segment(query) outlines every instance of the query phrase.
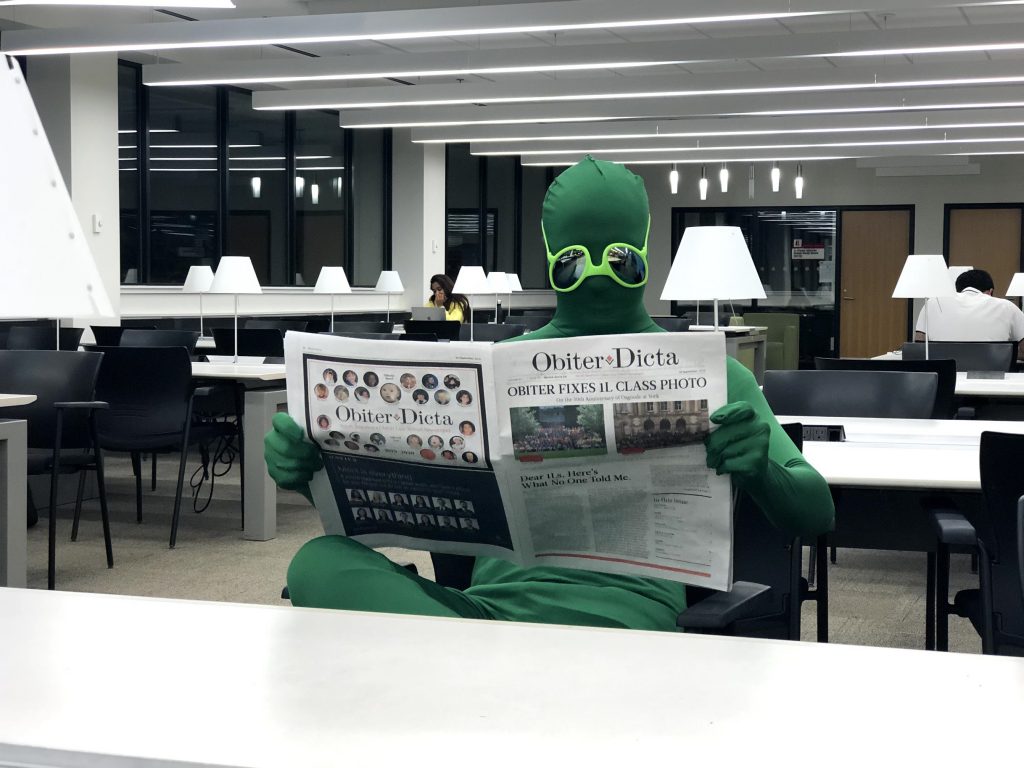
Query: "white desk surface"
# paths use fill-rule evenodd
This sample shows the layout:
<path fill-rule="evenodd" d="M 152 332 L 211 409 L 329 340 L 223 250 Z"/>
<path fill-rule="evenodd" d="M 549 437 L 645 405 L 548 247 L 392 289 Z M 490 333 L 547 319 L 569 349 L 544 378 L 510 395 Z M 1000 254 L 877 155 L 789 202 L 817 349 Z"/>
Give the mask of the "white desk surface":
<path fill-rule="evenodd" d="M 5 628 L 0 635 L 0 758 L 6 765 L 137 766 L 164 759 L 177 765 L 268 766 L 411 765 L 442 755 L 446 764 L 540 765 L 660 762 L 677 751 L 689 763 L 749 764 L 782 753 L 829 755 L 829 765 L 861 767 L 885 755 L 888 762 L 977 764 L 1016 753 L 1024 710 L 1024 659 L 823 644 L 297 609 L 292 608 L 6 589 L 0 592 Z M 826 675 L 834 695 L 825 707 L 806 707 L 806 680 Z M 985 734 L 985 738 L 936 738 L 944 724 L 954 724 L 959 734 Z M 801 739 L 786 740 L 799 721 Z M 90 763 L 90 755 L 119 757 Z"/>
<path fill-rule="evenodd" d="M 38 398 L 34 395 L 30 394 L 25 395 L 19 394 L 0 394 L 0 408 L 7 407 L 12 407 L 31 404 Z"/>
<path fill-rule="evenodd" d="M 261 364 L 241 365 L 192 362 L 192 373 L 194 377 L 242 380 L 277 381 L 283 382 L 286 377 L 284 364 Z"/>
<path fill-rule="evenodd" d="M 1024 434 L 1024 422 L 1006 421 L 875 419 L 836 417 L 778 416 L 780 422 L 824 425 L 843 424 L 846 434 L 846 442 L 804 442 L 804 455 L 831 485 L 902 488 L 927 488 L 947 490 L 981 490 L 978 451 L 981 432 L 990 431 Z"/>
<path fill-rule="evenodd" d="M 956 395 L 963 395 L 1001 397 L 1024 397 L 1024 373 L 1006 373 L 1002 379 L 969 378 L 966 372 L 957 372 Z"/>

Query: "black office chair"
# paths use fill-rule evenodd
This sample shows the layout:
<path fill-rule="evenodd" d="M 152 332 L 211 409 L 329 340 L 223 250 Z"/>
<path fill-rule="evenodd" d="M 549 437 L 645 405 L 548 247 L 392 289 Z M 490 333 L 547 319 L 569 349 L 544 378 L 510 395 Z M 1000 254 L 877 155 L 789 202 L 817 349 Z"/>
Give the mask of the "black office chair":
<path fill-rule="evenodd" d="M 763 388 L 764 395 L 774 413 L 795 416 L 927 419 L 932 415 L 938 387 L 938 374 L 918 372 L 825 370 L 766 371 Z"/>
<path fill-rule="evenodd" d="M 27 420 L 27 471 L 29 475 L 50 474 L 47 588 L 55 589 L 56 508 L 59 477 L 64 474 L 94 469 L 97 474 L 101 515 L 108 568 L 113 567 L 113 560 L 102 456 L 96 436 L 95 413 L 106 405 L 93 399 L 102 355 L 94 352 L 71 352 L 51 350 L 0 351 L 0 391 L 35 395 L 37 399 L 31 404 L 3 409 L 3 418 Z M 34 516 L 35 507 L 30 498 L 29 505 Z"/>
<path fill-rule="evenodd" d="M 284 343 L 282 331 L 278 329 L 264 328 L 259 329 L 249 328 L 238 329 L 238 356 L 271 357 L 284 357 Z M 213 328 L 216 355 L 233 356 L 235 352 L 235 338 L 233 328 Z"/>
<path fill-rule="evenodd" d="M 529 332 L 537 330 L 550 323 L 551 319 L 551 315 L 522 315 L 509 317 L 508 321 L 523 327 L 525 332 Z"/>
<path fill-rule="evenodd" d="M 1006 372 L 1012 370 L 1016 358 L 1017 348 L 1016 342 L 958 342 L 930 341 L 928 345 L 928 354 L 930 359 L 955 359 L 957 371 L 987 371 Z M 902 353 L 903 360 L 923 360 L 925 356 L 925 342 L 908 342 L 903 344 Z"/>
<path fill-rule="evenodd" d="M 307 320 L 299 320 L 291 319 L 287 320 L 277 319 L 258 319 L 254 318 L 245 320 L 244 328 L 249 329 L 275 329 L 281 331 L 284 335 L 288 330 L 303 332 L 307 330 L 309 323 Z"/>
<path fill-rule="evenodd" d="M 459 336 L 461 323 L 457 321 L 420 321 L 410 320 L 405 322 L 403 328 L 407 334 L 427 334 L 432 335 L 439 340 L 458 340 Z"/>
<path fill-rule="evenodd" d="M 984 506 L 975 514 L 966 515 L 950 510 L 937 511 L 933 515 L 938 541 L 936 560 L 936 649 L 948 651 L 948 617 L 951 613 L 968 619 L 982 638 L 982 653 L 1024 656 L 1024 474 L 1020 471 L 1024 456 L 1024 435 L 992 432 L 982 432 L 979 459 Z M 979 588 L 957 592 L 951 605 L 948 601 L 950 552 L 966 552 L 978 557 Z"/>
<path fill-rule="evenodd" d="M 521 335 L 526 331 L 523 325 L 506 323 L 500 324 L 491 324 L 475 323 L 471 325 L 467 323 L 461 325 L 459 332 L 459 340 L 469 341 L 472 333 L 473 340 L 478 341 L 498 342 Z"/>
<path fill-rule="evenodd" d="M 128 328 L 123 331 L 116 346 L 135 347 L 184 347 L 192 355 L 199 337 L 199 332 L 173 329 L 140 329 Z"/>
<path fill-rule="evenodd" d="M 7 350 L 56 350 L 57 334 L 55 327 L 41 326 L 15 326 L 11 327 L 7 337 Z M 84 328 L 60 328 L 60 349 L 66 351 L 78 351 Z"/>
<path fill-rule="evenodd" d="M 125 329 L 121 326 L 91 326 L 91 330 L 93 335 L 96 346 L 117 346 L 120 342 L 120 336 Z"/>
<path fill-rule="evenodd" d="M 691 325 L 691 319 L 682 317 L 656 317 L 651 318 L 655 323 L 666 331 L 675 332 L 684 332 L 688 331 Z"/>
<path fill-rule="evenodd" d="M 339 321 L 335 320 L 333 333 L 338 334 L 345 334 L 350 332 L 367 333 L 392 333 L 394 325 L 394 322 L 376 321 L 371 320 L 359 321 L 351 320 Z"/>
<path fill-rule="evenodd" d="M 192 426 L 193 399 L 196 394 L 208 394 L 205 388 L 194 388 L 190 356 L 184 347 L 120 347 L 102 348 L 104 357 L 96 387 L 97 395 L 110 405 L 96 421 L 100 445 L 103 449 L 130 453 L 136 480 L 137 522 L 142 520 L 141 453 L 179 452 L 179 466 L 170 537 L 170 548 L 175 547 L 189 443 L 213 436 L 208 426 Z"/>
<path fill-rule="evenodd" d="M 913 360 L 885 360 L 850 358 L 829 358 L 815 357 L 816 370 L 837 370 L 927 372 L 935 373 L 938 377 L 935 405 L 931 418 L 940 419 L 953 418 L 956 414 L 955 396 L 956 378 L 956 365 L 953 360 L 945 359 Z"/>

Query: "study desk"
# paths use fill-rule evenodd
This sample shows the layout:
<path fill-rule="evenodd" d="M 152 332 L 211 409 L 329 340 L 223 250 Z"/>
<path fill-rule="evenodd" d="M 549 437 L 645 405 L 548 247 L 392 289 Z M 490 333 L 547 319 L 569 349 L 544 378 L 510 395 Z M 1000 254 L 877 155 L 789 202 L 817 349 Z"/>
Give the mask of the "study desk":
<path fill-rule="evenodd" d="M 231 381 L 244 388 L 242 424 L 243 438 L 243 497 L 245 506 L 244 539 L 263 541 L 276 537 L 276 511 L 277 499 L 276 486 L 267 473 L 263 449 L 264 436 L 271 428 L 271 420 L 280 407 L 286 404 L 285 366 L 280 364 L 237 365 L 193 362 L 192 367 L 193 377 L 198 380 Z"/>
<path fill-rule="evenodd" d="M 767 328 L 763 326 L 721 326 L 716 329 L 714 325 L 690 325 L 689 331 L 713 331 L 717 330 L 726 333 L 726 350 L 728 355 L 742 361 L 746 358 L 751 361 L 751 370 L 758 384 L 763 384 L 766 367 Z"/>
<path fill-rule="evenodd" d="M 0 586 L 23 587 L 27 585 L 27 423 L 23 420 L 0 420 Z M 32 395 L 0 395 L 0 399 L 10 398 L 2 403 L 9 406 L 29 403 L 37 399 Z M 12 402 L 16 398 L 22 402 Z"/>
<path fill-rule="evenodd" d="M 831 765 L 861 767 L 884 755 L 886 763 L 958 765 L 1002 762 L 1019 750 L 1019 725 L 1024 716 L 1024 659 L 797 642 L 466 620 L 42 591 L 0 590 L 5 629 L 0 635 L 0 764 L 43 766 L 264 766 L 415 765 L 435 756 L 450 766 L 489 764 L 500 766 L 664 762 L 666 755 L 685 754 L 687 764 L 751 764 L 798 749 L 828 756 Z M 806 691 L 793 681 L 812 673 L 825 674 L 836 694 L 825 707 L 806 707 Z M 963 739 L 936 736 L 950 722 Z M 799 744 L 788 742 L 796 717 L 800 724 Z"/>
<path fill-rule="evenodd" d="M 7 407 L 13 407 L 31 404 L 37 399 L 36 395 L 30 394 L 0 394 L 0 408 Z"/>

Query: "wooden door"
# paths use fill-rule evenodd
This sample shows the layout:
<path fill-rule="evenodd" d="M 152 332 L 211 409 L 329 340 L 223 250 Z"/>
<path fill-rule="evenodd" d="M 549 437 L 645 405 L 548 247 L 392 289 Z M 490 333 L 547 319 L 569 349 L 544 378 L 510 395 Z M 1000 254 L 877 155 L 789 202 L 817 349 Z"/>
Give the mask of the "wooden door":
<path fill-rule="evenodd" d="M 995 284 L 994 295 L 1003 297 L 1013 274 L 1021 269 L 1021 208 L 948 208 L 948 264 L 969 266 L 989 272 Z"/>
<path fill-rule="evenodd" d="M 899 347 L 907 338 L 907 303 L 905 299 L 892 299 L 892 293 L 910 250 L 911 234 L 911 217 L 909 209 L 890 210 L 842 211 L 840 257 L 840 334 L 839 353 L 846 357 L 871 357 Z"/>

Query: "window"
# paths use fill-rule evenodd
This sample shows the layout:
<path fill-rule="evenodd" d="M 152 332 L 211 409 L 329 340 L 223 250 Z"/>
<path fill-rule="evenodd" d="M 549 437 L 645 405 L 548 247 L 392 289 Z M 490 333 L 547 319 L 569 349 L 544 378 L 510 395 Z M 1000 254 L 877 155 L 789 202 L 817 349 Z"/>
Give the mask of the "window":
<path fill-rule="evenodd" d="M 360 129 L 351 131 L 351 194 L 353 213 L 353 236 L 350 273 L 353 285 L 374 286 L 382 269 L 390 269 L 390 230 L 385 224 L 389 218 L 386 214 L 390 207 L 389 190 L 384 180 L 390 176 L 390 133 L 382 130 Z"/>
<path fill-rule="evenodd" d="M 346 266 L 347 248 L 349 234 L 344 181 L 344 133 L 339 126 L 337 114 L 317 111 L 298 111 L 295 115 L 295 173 L 293 184 L 295 215 L 296 271 L 301 278 L 301 284 L 314 285 L 321 269 L 325 265 Z M 352 277 L 352 269 L 348 268 L 347 273 Z"/>
<path fill-rule="evenodd" d="M 140 123 L 137 102 L 139 87 L 139 68 L 121 63 L 118 68 L 118 131 L 121 273 L 121 283 L 139 283 L 141 237 L 140 230 L 140 191 L 139 186 L 140 176 L 139 165 L 140 159 L 138 133 Z"/>

